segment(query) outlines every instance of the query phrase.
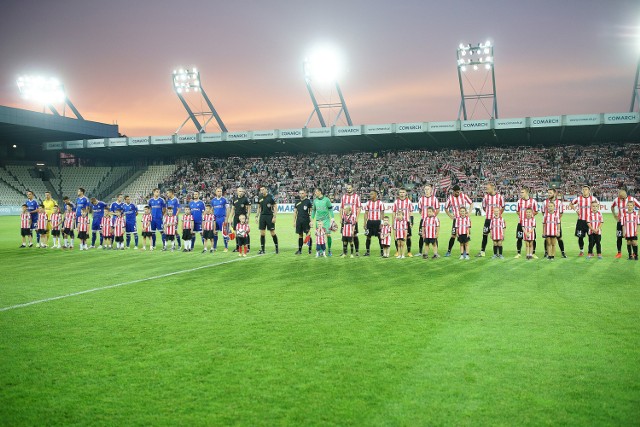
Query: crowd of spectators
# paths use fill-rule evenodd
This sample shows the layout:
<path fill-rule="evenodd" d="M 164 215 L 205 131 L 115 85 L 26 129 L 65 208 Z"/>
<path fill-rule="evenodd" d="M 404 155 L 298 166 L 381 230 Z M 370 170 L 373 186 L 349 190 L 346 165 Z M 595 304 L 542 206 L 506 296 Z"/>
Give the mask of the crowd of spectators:
<path fill-rule="evenodd" d="M 214 194 L 216 187 L 221 187 L 227 197 L 235 193 L 235 189 L 242 185 L 253 198 L 257 194 L 259 186 L 266 186 L 279 203 L 293 203 L 300 189 L 311 191 L 318 186 L 333 200 L 339 199 L 347 183 L 354 185 L 354 189 L 366 199 L 370 189 L 378 190 L 383 201 L 393 201 L 399 188 L 407 188 L 410 198 L 416 201 L 422 193 L 423 184 L 430 183 L 436 187 L 438 196 L 444 201 L 448 185 L 459 184 L 475 201 L 483 196 L 486 182 L 496 182 L 498 191 L 509 201 L 516 201 L 523 186 L 529 187 L 534 198 L 545 198 L 548 186 L 555 185 L 566 198 L 579 194 L 581 185 L 586 184 L 592 186 L 592 193 L 602 200 L 611 200 L 617 196 L 617 188 L 621 183 L 628 187 L 631 195 L 640 187 L 640 175 L 637 171 L 640 160 L 640 144 L 608 144 L 595 146 L 521 147 L 497 147 L 466 150 L 410 150 L 375 152 L 358 152 L 346 154 L 275 154 L 267 157 L 185 158 L 177 162 L 178 169 L 159 184 L 162 192 L 172 187 L 181 200 L 187 201 L 194 190 L 198 190 L 203 198 L 208 199 Z"/>

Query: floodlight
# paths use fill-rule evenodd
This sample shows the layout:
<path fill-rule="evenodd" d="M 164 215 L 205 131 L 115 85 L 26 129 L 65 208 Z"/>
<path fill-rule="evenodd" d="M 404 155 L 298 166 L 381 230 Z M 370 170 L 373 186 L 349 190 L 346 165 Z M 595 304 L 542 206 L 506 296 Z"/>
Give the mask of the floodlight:
<path fill-rule="evenodd" d="M 211 120 L 215 118 L 220 128 L 223 132 L 227 132 L 227 129 L 204 90 L 202 86 L 199 70 L 195 67 L 190 70 L 185 68 L 180 68 L 174 69 L 172 77 L 173 89 L 187 112 L 188 116 L 179 127 L 175 133 L 177 134 L 190 119 L 193 123 L 200 133 L 206 132 L 206 127 Z M 209 111 L 193 112 L 182 93 L 193 93 L 200 93 L 208 108 Z M 199 117 L 209 117 L 202 125 L 196 117 Z"/>
<path fill-rule="evenodd" d="M 475 100 L 476 107 L 480 101 L 484 107 L 483 99 L 491 98 L 493 101 L 491 112 L 485 107 L 491 118 L 498 118 L 494 63 L 493 46 L 490 40 L 483 43 L 479 43 L 475 45 L 460 43 L 457 50 L 457 65 L 458 75 L 461 97 L 461 101 L 458 118 L 468 120 L 466 104 L 468 100 Z M 466 73 L 469 68 L 475 72 L 482 68 L 486 71 L 487 79 L 491 74 L 491 87 L 489 92 L 483 93 L 479 93 Z M 465 93 L 465 80 L 470 88 L 475 93 L 471 95 Z M 483 83 L 481 91 L 486 87 Z M 466 76 L 463 82 L 463 74 Z"/>
<path fill-rule="evenodd" d="M 68 106 L 79 120 L 84 120 L 78 111 L 68 98 L 65 91 L 64 85 L 56 78 L 50 77 L 27 75 L 19 76 L 16 82 L 20 93 L 25 100 L 33 101 L 49 108 L 54 115 L 60 115 L 53 104 L 64 104 Z"/>
<path fill-rule="evenodd" d="M 306 85 L 314 108 L 305 124 L 305 128 L 308 126 L 315 113 L 321 126 L 326 128 L 326 123 L 322 114 L 321 109 L 325 108 L 332 109 L 339 109 L 333 124 L 335 125 L 343 112 L 346 120 L 349 126 L 353 126 L 340 86 L 338 82 L 344 73 L 344 61 L 340 52 L 336 49 L 330 46 L 320 46 L 311 52 L 303 61 L 303 69 Z M 312 83 L 334 86 L 338 95 L 340 102 L 332 103 L 319 104 L 312 88 Z"/>

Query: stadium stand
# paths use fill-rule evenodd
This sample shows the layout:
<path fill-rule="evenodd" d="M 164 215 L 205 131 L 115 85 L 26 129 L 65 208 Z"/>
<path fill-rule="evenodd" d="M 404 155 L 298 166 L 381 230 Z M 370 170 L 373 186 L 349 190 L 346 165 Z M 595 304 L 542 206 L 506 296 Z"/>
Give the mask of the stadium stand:
<path fill-rule="evenodd" d="M 157 165 L 149 166 L 147 170 L 124 189 L 121 192 L 126 195 L 129 195 L 134 203 L 146 203 L 148 197 L 156 187 L 166 179 L 167 177 L 172 175 L 178 166 L 173 164 L 171 165 Z"/>
<path fill-rule="evenodd" d="M 24 194 L 21 193 L 11 186 L 9 185 L 0 178 L 0 205 L 7 205 L 14 206 L 23 205 L 25 198 Z"/>
<path fill-rule="evenodd" d="M 44 198 L 44 194 L 47 190 L 46 186 L 40 177 L 30 175 L 34 169 L 32 166 L 18 165 L 7 165 L 6 168 L 7 172 L 14 177 L 19 184 L 23 193 L 29 190 L 33 191 L 38 200 Z"/>

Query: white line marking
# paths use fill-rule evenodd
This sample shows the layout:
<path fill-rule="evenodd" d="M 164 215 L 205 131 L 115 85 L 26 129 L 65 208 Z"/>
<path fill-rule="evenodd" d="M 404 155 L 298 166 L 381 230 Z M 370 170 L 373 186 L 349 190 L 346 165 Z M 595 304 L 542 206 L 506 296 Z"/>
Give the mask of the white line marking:
<path fill-rule="evenodd" d="M 151 280 L 163 278 L 175 275 L 197 271 L 203 269 L 209 268 L 256 257 L 258 255 L 246 258 L 239 258 L 212 264 L 196 267 L 191 269 L 181 270 L 169 273 L 131 281 L 86 290 L 49 298 L 29 302 L 0 308 L 0 312 L 26 307 L 37 304 L 49 302 L 99 291 L 106 290 L 127 285 L 139 283 Z"/>

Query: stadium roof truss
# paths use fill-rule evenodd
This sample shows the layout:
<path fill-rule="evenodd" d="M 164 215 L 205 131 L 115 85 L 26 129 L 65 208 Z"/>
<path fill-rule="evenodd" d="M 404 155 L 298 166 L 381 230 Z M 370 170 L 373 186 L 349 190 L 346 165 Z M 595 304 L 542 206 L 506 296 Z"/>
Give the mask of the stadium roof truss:
<path fill-rule="evenodd" d="M 610 113 L 460 121 L 403 123 L 372 125 L 338 126 L 315 128 L 281 129 L 157 136 L 84 139 L 43 143 L 43 150 L 71 152 L 80 156 L 119 159 L 129 159 L 133 155 L 153 157 L 202 156 L 226 156 L 267 155 L 271 153 L 375 151 L 397 149 L 438 149 L 492 147 L 496 146 L 590 144 L 613 142 L 640 142 L 640 112 L 626 113 Z"/>

